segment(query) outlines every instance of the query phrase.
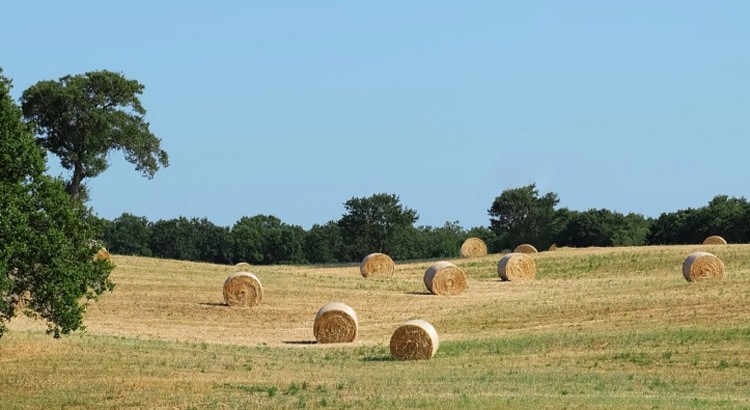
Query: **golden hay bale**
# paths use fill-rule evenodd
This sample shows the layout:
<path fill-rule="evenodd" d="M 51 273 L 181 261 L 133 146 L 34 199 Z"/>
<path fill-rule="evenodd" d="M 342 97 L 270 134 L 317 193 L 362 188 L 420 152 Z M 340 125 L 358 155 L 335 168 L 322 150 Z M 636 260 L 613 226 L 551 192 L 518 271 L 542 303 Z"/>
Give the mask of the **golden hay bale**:
<path fill-rule="evenodd" d="M 246 272 L 238 272 L 231 275 L 225 280 L 223 288 L 223 294 L 226 304 L 230 306 L 251 307 L 260 304 L 263 297 L 263 291 L 261 283 L 254 274 Z"/>
<path fill-rule="evenodd" d="M 422 320 L 411 320 L 404 323 L 395 330 L 390 340 L 390 351 L 392 356 L 399 360 L 413 360 L 428 359 L 434 356 L 438 349 L 439 345 L 439 337 L 434 327 L 426 321 Z"/>
<path fill-rule="evenodd" d="M 537 249 L 533 246 L 529 244 L 521 244 L 515 248 L 513 252 L 516 253 L 520 253 L 533 254 L 538 253 Z"/>
<path fill-rule="evenodd" d="M 360 272 L 363 277 L 377 276 L 393 277 L 395 270 L 395 265 L 392 259 L 388 255 L 381 253 L 371 253 L 362 260 L 360 267 Z"/>
<path fill-rule="evenodd" d="M 101 247 L 97 252 L 94 257 L 95 260 L 111 260 L 111 258 L 110 253 L 105 249 L 107 248 Z"/>
<path fill-rule="evenodd" d="M 723 262 L 713 254 L 705 252 L 693 252 L 685 260 L 683 264 L 683 274 L 687 281 L 697 281 L 707 279 L 723 279 L 725 272 L 725 268 Z"/>
<path fill-rule="evenodd" d="M 476 257 L 483 256 L 487 255 L 487 247 L 484 241 L 479 238 L 473 237 L 465 240 L 461 246 L 460 251 L 460 257 Z"/>
<path fill-rule="evenodd" d="M 346 304 L 338 302 L 331 302 L 320 308 L 315 317 L 313 331 L 315 337 L 318 343 L 348 343 L 354 341 L 358 332 L 358 319 L 354 310 Z"/>
<path fill-rule="evenodd" d="M 235 272 L 245 272 L 249 271 L 252 267 L 249 263 L 245 262 L 240 262 L 236 264 L 235 264 L 233 268 L 234 273 Z"/>
<path fill-rule="evenodd" d="M 533 280 L 536 272 L 536 267 L 534 259 L 527 254 L 521 253 L 511 253 L 502 257 L 498 263 L 498 273 L 501 279 L 505 281 L 512 281 Z"/>
<path fill-rule="evenodd" d="M 706 238 L 703 242 L 704 245 L 726 245 L 727 241 L 723 238 L 722 237 L 717 235 L 713 235 Z"/>
<path fill-rule="evenodd" d="M 463 270 L 452 263 L 445 261 L 441 261 L 435 263 L 427 269 L 424 275 L 424 281 L 425 285 L 430 292 L 437 295 L 456 295 L 462 293 L 467 287 L 467 277 Z"/>
<path fill-rule="evenodd" d="M 548 249 L 548 251 L 556 251 L 558 248 L 559 247 L 555 244 L 552 244 Z"/>

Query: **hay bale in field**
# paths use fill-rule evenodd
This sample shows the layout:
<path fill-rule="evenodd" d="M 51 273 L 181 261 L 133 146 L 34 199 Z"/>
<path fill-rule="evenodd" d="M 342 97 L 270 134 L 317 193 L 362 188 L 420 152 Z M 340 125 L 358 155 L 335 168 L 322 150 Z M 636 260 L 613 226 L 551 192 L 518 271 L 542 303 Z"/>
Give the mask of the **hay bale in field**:
<path fill-rule="evenodd" d="M 439 345 L 439 337 L 434 327 L 426 321 L 422 320 L 411 320 L 404 323 L 395 330 L 390 340 L 390 351 L 392 356 L 399 360 L 413 360 L 428 359 L 434 356 L 438 349 Z"/>
<path fill-rule="evenodd" d="M 371 253 L 362 260 L 360 267 L 360 272 L 363 277 L 376 276 L 393 277 L 395 270 L 395 265 L 392 259 L 388 255 L 381 253 Z"/>
<path fill-rule="evenodd" d="M 456 295 L 462 293 L 467 287 L 467 277 L 463 270 L 452 263 L 445 261 L 441 261 L 435 263 L 428 268 L 424 275 L 424 281 L 425 285 L 430 292 L 437 295 Z"/>
<path fill-rule="evenodd" d="M 725 267 L 722 261 L 713 254 L 705 252 L 693 252 L 685 260 L 683 264 L 683 274 L 686 280 L 690 282 L 708 279 L 723 279 L 725 272 Z"/>
<path fill-rule="evenodd" d="M 487 255 L 487 247 L 484 241 L 479 238 L 472 237 L 465 240 L 461 246 L 460 251 L 460 257 L 476 257 L 483 256 Z"/>
<path fill-rule="evenodd" d="M 246 262 L 240 262 L 235 264 L 232 268 L 233 272 L 245 272 L 249 271 L 252 267 L 252 265 Z"/>
<path fill-rule="evenodd" d="M 532 280 L 535 278 L 536 268 L 535 262 L 533 258 L 527 254 L 523 253 L 511 253 L 502 257 L 498 263 L 498 273 L 501 279 L 505 281 L 513 281 Z"/>
<path fill-rule="evenodd" d="M 261 303 L 263 296 L 263 291 L 261 283 L 257 277 L 253 274 L 248 272 L 238 272 L 228 276 L 224 283 L 223 290 L 223 294 L 226 304 L 230 306 L 247 307 L 251 307 Z"/>
<path fill-rule="evenodd" d="M 111 258 L 110 254 L 105 247 L 101 247 L 97 252 L 94 257 L 95 260 L 111 260 Z"/>
<path fill-rule="evenodd" d="M 703 241 L 704 246 L 705 245 L 726 245 L 727 241 L 723 238 L 717 235 L 713 235 L 708 237 Z"/>
<path fill-rule="evenodd" d="M 516 247 L 513 252 L 516 253 L 520 253 L 533 254 L 538 253 L 537 249 L 533 246 L 529 244 L 521 244 Z"/>
<path fill-rule="evenodd" d="M 354 341 L 358 332 L 358 319 L 354 310 L 346 304 L 339 302 L 331 302 L 320 308 L 315 317 L 313 331 L 315 337 L 318 343 L 348 343 Z"/>
<path fill-rule="evenodd" d="M 556 244 L 552 244 L 548 249 L 548 251 L 554 251 L 558 250 L 558 246 Z"/>

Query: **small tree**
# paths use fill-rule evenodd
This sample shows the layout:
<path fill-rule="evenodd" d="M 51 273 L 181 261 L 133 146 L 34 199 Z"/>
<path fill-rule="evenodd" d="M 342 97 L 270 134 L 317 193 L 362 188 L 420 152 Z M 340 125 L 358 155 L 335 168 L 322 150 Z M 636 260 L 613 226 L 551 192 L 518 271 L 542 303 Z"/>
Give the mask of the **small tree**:
<path fill-rule="evenodd" d="M 338 222 L 350 250 L 349 254 L 351 259 L 360 260 L 369 253 L 374 252 L 390 253 L 397 249 L 399 242 L 403 240 L 405 234 L 418 218 L 417 212 L 401 205 L 398 195 L 382 193 L 363 198 L 352 198 L 344 204 L 347 212 Z"/>
<path fill-rule="evenodd" d="M 488 211 L 492 229 L 498 237 L 498 245 L 502 248 L 512 248 L 523 243 L 529 243 L 542 249 L 549 247 L 556 230 L 555 206 L 560 202 L 557 194 L 551 192 L 540 197 L 534 183 L 520 188 L 504 190 L 500 196 L 496 197 Z"/>
<path fill-rule="evenodd" d="M 149 125 L 144 118 L 146 112 L 138 97 L 145 87 L 135 80 L 129 80 L 121 74 L 104 70 L 63 77 L 56 81 L 40 81 L 23 92 L 21 101 L 24 116 L 35 124 L 39 144 L 58 156 L 63 167 L 73 172 L 67 187 L 68 193 L 77 198 L 81 193 L 81 187 L 84 179 L 96 176 L 108 168 L 108 155 L 111 150 L 119 150 L 123 152 L 127 161 L 135 164 L 135 169 L 151 179 L 160 166 L 168 166 L 168 154 L 160 148 L 160 140 L 149 129 Z"/>
<path fill-rule="evenodd" d="M 87 301 L 114 287 L 108 278 L 113 266 L 107 261 L 93 259 L 97 249 L 95 239 L 99 237 L 98 224 L 87 208 L 66 194 L 62 181 L 44 175 L 45 163 L 43 154 L 35 144 L 32 129 L 22 122 L 21 112 L 9 95 L 10 81 L 3 76 L 0 69 L 0 185 L 0 337 L 4 332 L 6 323 L 14 317 L 22 305 L 28 314 L 44 318 L 48 323 L 48 331 L 56 337 L 81 328 Z"/>

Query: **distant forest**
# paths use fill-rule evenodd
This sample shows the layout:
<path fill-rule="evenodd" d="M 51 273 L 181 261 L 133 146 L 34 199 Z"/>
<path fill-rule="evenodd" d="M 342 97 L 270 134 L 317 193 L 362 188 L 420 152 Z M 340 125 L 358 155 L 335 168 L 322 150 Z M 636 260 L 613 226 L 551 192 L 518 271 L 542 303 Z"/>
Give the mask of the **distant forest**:
<path fill-rule="evenodd" d="M 536 186 L 532 185 L 507 190 L 495 199 L 488 210 L 489 226 L 463 228 L 456 222 L 447 222 L 441 227 L 417 226 L 418 212 L 402 205 L 397 195 L 383 193 L 361 198 L 353 198 L 345 203 L 346 212 L 341 219 L 314 226 L 307 230 L 300 226 L 287 224 L 271 214 L 240 218 L 232 227 L 219 226 L 204 218 L 180 218 L 151 222 L 147 218 L 125 213 L 111 221 L 103 220 L 105 243 L 111 253 L 229 264 L 243 261 L 258 265 L 275 264 L 319 264 L 357 262 L 371 252 L 383 252 L 398 260 L 425 259 L 458 257 L 461 242 L 470 237 L 478 237 L 485 241 L 490 252 L 501 252 L 526 242 L 544 251 L 551 245 L 576 247 L 656 245 L 661 244 L 698 244 L 711 235 L 721 235 L 730 243 L 750 243 L 750 203 L 743 197 L 716 196 L 706 206 L 664 213 L 655 219 L 632 213 L 626 215 L 605 209 L 578 211 L 557 207 L 560 198 L 554 192 L 540 196 Z"/>

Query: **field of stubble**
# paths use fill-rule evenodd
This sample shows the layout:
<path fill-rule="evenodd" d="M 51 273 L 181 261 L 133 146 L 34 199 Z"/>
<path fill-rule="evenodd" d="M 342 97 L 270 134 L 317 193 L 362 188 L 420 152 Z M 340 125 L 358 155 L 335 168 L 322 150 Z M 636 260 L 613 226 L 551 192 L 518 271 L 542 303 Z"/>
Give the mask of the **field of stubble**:
<path fill-rule="evenodd" d="M 0 408 L 401 408 L 750 408 L 750 245 L 566 249 L 536 254 L 537 280 L 523 283 L 500 282 L 495 268 L 500 255 L 454 260 L 469 276 L 469 289 L 461 296 L 441 297 L 427 294 L 421 277 L 432 261 L 398 263 L 395 278 L 361 278 L 357 266 L 276 266 L 252 268 L 264 285 L 264 304 L 251 309 L 229 308 L 222 303 L 222 283 L 232 268 L 225 266 L 114 255 L 116 289 L 88 308 L 85 331 L 55 340 L 44 334 L 44 325 L 23 317 L 10 323 L 9 331 L 0 341 Z M 393 361 L 388 350 L 390 335 L 400 323 L 417 317 L 433 323 L 441 338 L 440 350 L 432 360 L 412 362 Z M 319 307 L 330 301 L 341 301 L 356 309 L 360 324 L 358 340 L 350 345 L 315 345 L 312 330 L 313 318 Z M 728 270 L 725 280 L 687 283 L 680 272 L 683 259 L 694 250 L 707 250 L 722 258 Z"/>

